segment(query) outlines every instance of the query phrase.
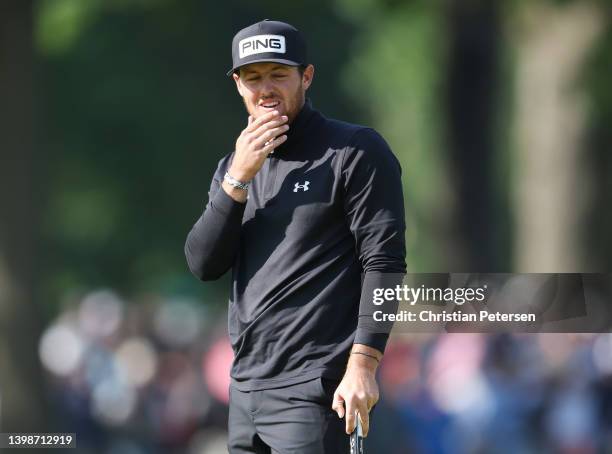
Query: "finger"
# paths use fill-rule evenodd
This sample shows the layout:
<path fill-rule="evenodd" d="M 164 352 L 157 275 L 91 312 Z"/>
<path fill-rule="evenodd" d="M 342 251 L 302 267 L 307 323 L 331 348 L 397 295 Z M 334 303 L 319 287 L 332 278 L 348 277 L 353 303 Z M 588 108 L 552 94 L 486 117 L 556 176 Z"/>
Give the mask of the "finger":
<path fill-rule="evenodd" d="M 359 404 L 358 407 L 358 413 L 361 423 L 362 426 L 363 436 L 366 437 L 368 433 L 369 429 L 369 414 L 367 409 L 365 405 L 363 404 Z"/>
<path fill-rule="evenodd" d="M 371 396 L 368 400 L 368 412 L 375 406 L 379 399 L 379 395 L 377 394 L 373 396 Z"/>
<path fill-rule="evenodd" d="M 256 138 L 261 136 L 271 129 L 279 127 L 285 124 L 287 120 L 287 116 L 282 116 L 280 117 L 276 117 L 271 120 L 265 122 L 251 132 L 250 134 Z"/>
<path fill-rule="evenodd" d="M 254 119 L 253 116 L 249 115 L 248 118 L 248 125 L 251 125 Z"/>
<path fill-rule="evenodd" d="M 271 141 L 271 140 L 284 133 L 289 129 L 288 125 L 283 125 L 276 128 L 270 129 L 268 130 L 252 142 L 254 149 L 258 149 Z"/>
<path fill-rule="evenodd" d="M 335 393 L 334 396 L 332 405 L 332 409 L 337 413 L 339 418 L 343 418 L 345 413 L 344 408 L 344 400 L 339 394 Z"/>
<path fill-rule="evenodd" d="M 351 434 L 355 428 L 356 414 L 355 416 L 356 408 L 357 407 L 355 407 L 349 403 L 345 402 L 346 406 L 346 429 L 345 429 L 347 434 Z"/>
<path fill-rule="evenodd" d="M 275 111 L 268 112 L 261 116 L 253 120 L 249 126 L 246 129 L 247 132 L 252 132 L 261 126 L 261 125 L 266 123 L 271 120 L 280 115 L 279 111 L 273 110 Z"/>
<path fill-rule="evenodd" d="M 267 155 L 271 153 L 274 149 L 282 144 L 287 139 L 287 135 L 283 135 L 279 137 L 270 142 L 261 149 L 261 151 Z"/>
<path fill-rule="evenodd" d="M 277 111 L 271 111 L 259 117 L 251 116 L 252 118 L 251 122 L 247 126 L 243 132 L 252 132 L 258 128 L 261 125 L 279 115 Z"/>

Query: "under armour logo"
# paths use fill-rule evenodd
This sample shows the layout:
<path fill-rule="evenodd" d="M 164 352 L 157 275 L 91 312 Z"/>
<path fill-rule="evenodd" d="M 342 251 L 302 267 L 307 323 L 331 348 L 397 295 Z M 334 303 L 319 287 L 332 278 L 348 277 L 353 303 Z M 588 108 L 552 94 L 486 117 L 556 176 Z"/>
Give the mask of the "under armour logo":
<path fill-rule="evenodd" d="M 297 181 L 294 186 L 293 192 L 298 192 L 299 189 L 303 189 L 303 191 L 308 191 L 309 189 L 309 181 L 305 181 L 305 183 L 303 184 L 299 184 Z"/>

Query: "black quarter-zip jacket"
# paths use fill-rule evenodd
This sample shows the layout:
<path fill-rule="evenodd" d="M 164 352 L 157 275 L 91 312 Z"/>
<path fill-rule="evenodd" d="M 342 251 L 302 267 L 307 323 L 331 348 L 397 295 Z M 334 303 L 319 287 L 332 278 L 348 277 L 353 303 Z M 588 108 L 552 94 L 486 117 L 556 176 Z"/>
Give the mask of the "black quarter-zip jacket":
<path fill-rule="evenodd" d="M 372 289 L 389 285 L 388 275 L 405 273 L 404 212 L 400 165 L 384 139 L 372 129 L 327 118 L 313 108 L 308 99 L 287 133 L 288 139 L 269 156 L 249 187 L 247 203 L 235 202 L 220 186 L 232 160 L 233 152 L 222 159 L 213 178 L 205 210 L 188 235 L 184 250 L 190 270 L 201 280 L 215 280 L 232 268 L 232 284 L 228 316 L 229 333 L 235 357 L 231 371 L 232 381 L 240 390 L 256 390 L 290 385 L 322 376 L 335 379 L 342 378 L 352 344 L 359 343 L 384 351 L 391 325 L 374 323 L 372 313 L 380 308 L 372 305 Z"/>

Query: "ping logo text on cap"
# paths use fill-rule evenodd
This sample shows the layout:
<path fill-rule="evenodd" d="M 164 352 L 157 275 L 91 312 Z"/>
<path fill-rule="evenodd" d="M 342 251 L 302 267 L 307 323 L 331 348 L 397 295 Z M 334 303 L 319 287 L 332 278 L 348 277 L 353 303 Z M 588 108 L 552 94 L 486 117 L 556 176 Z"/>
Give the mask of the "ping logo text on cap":
<path fill-rule="evenodd" d="M 243 58 L 255 54 L 269 52 L 282 53 L 284 54 L 286 50 L 285 41 L 285 37 L 281 35 L 258 35 L 250 37 L 241 40 L 238 45 L 239 51 L 239 58 Z"/>

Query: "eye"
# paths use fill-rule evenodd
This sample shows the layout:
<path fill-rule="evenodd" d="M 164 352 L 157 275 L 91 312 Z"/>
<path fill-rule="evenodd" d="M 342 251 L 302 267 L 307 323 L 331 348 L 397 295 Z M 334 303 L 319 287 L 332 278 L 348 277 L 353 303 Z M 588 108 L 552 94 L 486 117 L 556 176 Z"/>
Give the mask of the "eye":
<path fill-rule="evenodd" d="M 277 79 L 282 79 L 286 77 L 286 74 L 282 74 L 278 73 L 277 74 L 273 74 L 273 77 Z"/>
<path fill-rule="evenodd" d="M 259 76 L 253 75 L 255 76 L 247 76 L 247 78 L 245 80 L 248 82 L 252 82 L 256 81 L 260 79 L 260 76 Z"/>

